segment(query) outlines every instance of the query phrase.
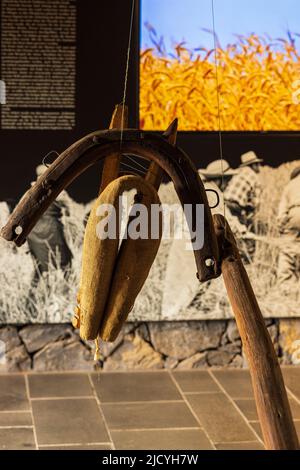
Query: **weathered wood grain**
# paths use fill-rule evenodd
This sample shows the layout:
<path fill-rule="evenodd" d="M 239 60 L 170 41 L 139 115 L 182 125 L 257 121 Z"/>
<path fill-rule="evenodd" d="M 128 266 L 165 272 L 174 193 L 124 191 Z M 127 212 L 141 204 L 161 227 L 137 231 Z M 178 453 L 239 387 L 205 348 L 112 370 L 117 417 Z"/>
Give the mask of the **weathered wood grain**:
<path fill-rule="evenodd" d="M 103 168 L 101 178 L 101 182 L 99 192 L 99 196 L 108 184 L 119 176 L 119 171 L 121 156 L 121 146 L 119 151 L 106 157 L 103 164 Z M 109 129 L 117 129 L 119 130 L 128 128 L 128 107 L 124 105 L 120 104 L 115 106 L 115 109 L 112 116 L 110 124 Z"/>
<path fill-rule="evenodd" d="M 130 154 L 140 156 L 155 162 L 169 175 L 173 182 L 182 205 L 190 205 L 193 213 L 188 227 L 192 233 L 196 231 L 196 210 L 203 204 L 204 216 L 203 247 L 194 248 L 194 251 L 199 280 L 203 282 L 216 277 L 220 274 L 218 267 L 218 247 L 205 191 L 203 184 L 194 165 L 186 154 L 179 148 L 172 145 L 162 136 L 137 130 L 124 130 L 122 137 L 122 152 Z M 6 240 L 13 241 L 19 246 L 25 241 L 26 237 L 40 217 L 61 191 L 65 188 L 83 172 L 96 162 L 119 151 L 121 132 L 114 130 L 105 130 L 92 133 L 75 143 L 59 156 L 31 188 L 26 193 L 13 212 L 8 222 L 1 230 L 1 234 Z"/>
<path fill-rule="evenodd" d="M 299 444 L 280 367 L 274 349 L 273 345 L 246 271 L 241 260 L 234 237 L 227 222 L 224 217 L 218 214 L 213 217 L 220 249 L 221 263 L 221 269 L 228 295 L 235 317 L 249 365 L 257 410 L 263 434 L 266 449 L 273 450 L 294 450 L 299 449 Z"/>

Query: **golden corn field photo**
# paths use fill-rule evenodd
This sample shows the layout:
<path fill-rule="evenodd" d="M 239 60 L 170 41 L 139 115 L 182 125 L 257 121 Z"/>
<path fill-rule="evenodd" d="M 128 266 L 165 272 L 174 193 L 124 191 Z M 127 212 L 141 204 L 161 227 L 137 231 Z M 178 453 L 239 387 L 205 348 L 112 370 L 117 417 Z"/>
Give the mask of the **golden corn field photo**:
<path fill-rule="evenodd" d="M 253 34 L 248 37 L 240 37 L 236 44 L 231 44 L 226 47 L 202 51 L 197 56 L 182 43 L 175 46 L 173 55 L 159 53 L 155 47 L 142 50 L 140 58 L 140 127 L 149 130 L 164 130 L 173 118 L 178 117 L 180 130 L 195 131 L 215 131 L 219 129 L 226 131 L 295 131 L 300 129 L 300 111 L 297 102 L 297 83 L 300 89 L 300 56 L 293 41 L 281 38 L 281 47 L 276 49 L 266 38 Z"/>

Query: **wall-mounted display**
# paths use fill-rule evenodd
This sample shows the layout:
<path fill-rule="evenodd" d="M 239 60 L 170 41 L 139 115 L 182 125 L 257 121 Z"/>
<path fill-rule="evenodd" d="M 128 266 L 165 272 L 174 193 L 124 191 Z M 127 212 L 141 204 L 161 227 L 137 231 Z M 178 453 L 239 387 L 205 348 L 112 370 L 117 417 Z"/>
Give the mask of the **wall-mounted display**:
<path fill-rule="evenodd" d="M 300 99 L 300 24 L 300 3 L 296 0 L 272 0 L 244 2 L 237 0 L 164 0 L 141 0 L 140 71 L 140 124 L 144 129 L 161 130 L 177 115 L 180 122 L 179 129 L 187 131 L 216 131 L 220 128 L 224 131 L 298 131 L 300 127 L 299 103 Z"/>

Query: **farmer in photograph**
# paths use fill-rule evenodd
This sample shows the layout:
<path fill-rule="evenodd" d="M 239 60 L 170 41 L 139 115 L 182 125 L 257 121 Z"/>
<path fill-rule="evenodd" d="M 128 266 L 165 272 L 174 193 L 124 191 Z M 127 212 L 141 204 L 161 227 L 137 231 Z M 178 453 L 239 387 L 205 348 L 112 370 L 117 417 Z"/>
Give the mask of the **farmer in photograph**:
<path fill-rule="evenodd" d="M 62 269 L 67 273 L 71 263 L 72 255 L 65 237 L 62 221 L 63 212 L 68 210 L 64 201 L 64 191 L 58 197 L 45 212 L 36 224 L 27 238 L 28 245 L 31 253 L 35 261 L 36 268 L 34 278 L 32 283 L 33 287 L 36 286 L 41 276 L 48 271 L 50 262 L 57 269 Z M 36 169 L 36 173 L 38 178 L 42 175 L 47 168 L 43 165 L 39 165 Z"/>
<path fill-rule="evenodd" d="M 284 284 L 287 282 L 292 282 L 299 281 L 300 277 L 300 165 L 291 172 L 290 180 L 284 189 L 281 198 L 278 211 L 278 217 L 279 229 L 282 239 L 281 249 L 278 262 L 278 269 L 277 274 L 279 283 Z"/>
<path fill-rule="evenodd" d="M 246 225 L 247 229 L 254 232 L 254 217 L 260 201 L 261 188 L 259 174 L 261 165 L 263 160 L 256 155 L 254 151 L 249 151 L 241 156 L 241 164 L 239 168 L 238 174 L 234 176 L 228 185 L 225 195 L 226 204 L 231 211 L 232 214 L 237 216 L 242 224 Z"/>
<path fill-rule="evenodd" d="M 224 201 L 223 193 L 233 176 L 239 172 L 231 168 L 227 160 L 223 159 L 224 160 L 219 159 L 212 162 L 204 169 L 199 169 L 198 171 L 204 183 L 205 188 L 207 191 L 207 195 L 208 201 L 213 213 L 223 213 Z M 217 204 L 217 197 L 214 191 L 218 194 L 219 199 L 219 203 L 217 207 L 213 207 Z"/>

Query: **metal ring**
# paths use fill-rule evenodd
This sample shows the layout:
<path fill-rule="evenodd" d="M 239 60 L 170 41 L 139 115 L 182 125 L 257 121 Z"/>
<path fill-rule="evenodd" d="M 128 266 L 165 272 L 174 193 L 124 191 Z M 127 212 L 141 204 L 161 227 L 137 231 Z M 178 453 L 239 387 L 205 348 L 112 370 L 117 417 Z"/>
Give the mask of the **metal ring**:
<path fill-rule="evenodd" d="M 43 157 L 42 161 L 42 165 L 46 166 L 48 168 L 50 167 L 51 163 L 50 164 L 46 162 L 47 157 L 53 153 L 55 153 L 58 158 L 59 154 L 57 151 L 53 150 L 50 151 Z"/>
<path fill-rule="evenodd" d="M 209 206 L 210 209 L 214 209 L 214 208 L 218 207 L 218 206 L 220 202 L 220 197 L 217 191 L 213 189 L 205 189 L 206 192 L 212 192 L 216 195 L 217 199 L 217 203 L 213 206 Z"/>

